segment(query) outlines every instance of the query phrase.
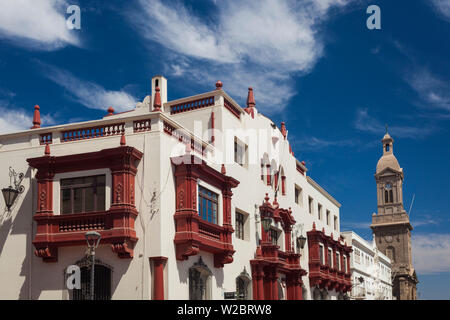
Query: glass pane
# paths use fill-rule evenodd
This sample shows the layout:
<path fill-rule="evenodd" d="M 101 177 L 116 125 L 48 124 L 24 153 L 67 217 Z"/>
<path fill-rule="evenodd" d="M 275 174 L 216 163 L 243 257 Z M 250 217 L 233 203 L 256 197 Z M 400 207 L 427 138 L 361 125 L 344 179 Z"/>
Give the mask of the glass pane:
<path fill-rule="evenodd" d="M 97 197 L 96 204 L 97 206 L 95 211 L 104 211 L 105 209 L 105 201 L 106 203 L 105 196 L 106 190 L 104 184 L 103 186 L 97 187 Z"/>
<path fill-rule="evenodd" d="M 79 189 L 73 189 L 74 194 L 73 213 L 78 213 L 82 212 L 82 197 L 83 189 L 81 188 L 77 188 Z"/>
<path fill-rule="evenodd" d="M 84 212 L 91 212 L 95 210 L 95 202 L 94 204 L 95 198 L 95 193 L 94 195 L 95 188 L 84 188 L 85 196 L 85 207 Z"/>
<path fill-rule="evenodd" d="M 71 199 L 70 201 L 71 190 L 69 189 L 64 189 L 66 190 L 62 190 L 62 200 L 61 198 L 62 206 L 62 214 L 72 213 L 71 212 Z"/>

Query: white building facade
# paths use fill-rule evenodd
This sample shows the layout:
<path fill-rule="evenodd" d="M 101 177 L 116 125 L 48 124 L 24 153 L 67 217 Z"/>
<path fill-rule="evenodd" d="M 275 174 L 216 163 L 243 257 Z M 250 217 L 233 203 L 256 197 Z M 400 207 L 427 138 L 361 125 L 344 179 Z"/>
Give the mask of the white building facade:
<path fill-rule="evenodd" d="M 378 250 L 374 241 L 370 242 L 366 241 L 353 231 L 340 232 L 348 244 L 351 244 L 353 250 L 350 256 L 352 261 L 350 261 L 353 285 L 350 296 L 351 300 L 393 300 L 392 287 L 392 267 L 391 260 Z"/>
<path fill-rule="evenodd" d="M 41 128 L 39 106 L 35 107 L 33 126 L 29 131 L 0 135 L 0 166 L 5 169 L 0 175 L 5 201 L 1 203 L 0 240 L 0 299 L 86 299 L 89 291 L 90 262 L 86 257 L 85 232 L 95 231 L 101 234 L 100 244 L 96 251 L 95 279 L 95 299 L 223 299 L 233 293 L 242 299 L 341 299 L 351 289 L 350 264 L 350 248 L 340 236 L 339 203 L 308 175 L 305 163 L 296 159 L 287 138 L 287 130 L 284 123 L 279 127 L 257 110 L 252 89 L 249 88 L 246 109 L 239 106 L 224 90 L 219 80 L 214 91 L 167 102 L 167 81 L 162 75 L 152 78 L 152 94 L 130 111 L 116 114 L 111 107 L 104 119 Z M 67 286 L 67 267 L 77 264 L 81 271 L 81 289 L 69 290 Z M 300 240 L 306 238 L 303 249 Z"/>

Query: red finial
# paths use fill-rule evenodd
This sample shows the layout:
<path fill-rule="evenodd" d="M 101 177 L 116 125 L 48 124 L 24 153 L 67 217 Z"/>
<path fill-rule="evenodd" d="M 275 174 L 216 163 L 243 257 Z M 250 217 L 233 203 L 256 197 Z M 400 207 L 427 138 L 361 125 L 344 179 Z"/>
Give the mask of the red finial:
<path fill-rule="evenodd" d="M 333 240 L 333 233 L 330 234 L 332 235 L 330 235 Z"/>
<path fill-rule="evenodd" d="M 126 134 L 122 133 L 120 141 L 120 145 L 122 146 L 126 145 L 126 142 L 125 135 Z"/>
<path fill-rule="evenodd" d="M 226 173 L 226 169 L 224 164 L 222 164 L 221 168 L 221 172 L 224 176 Z"/>
<path fill-rule="evenodd" d="M 108 114 L 106 115 L 109 116 L 113 115 L 115 111 L 113 107 L 110 106 L 107 110 Z"/>
<path fill-rule="evenodd" d="M 31 129 L 40 128 L 41 123 L 40 116 L 40 107 L 37 105 L 35 105 L 34 110 L 33 123 L 33 127 L 32 125 Z"/>
<path fill-rule="evenodd" d="M 247 106 L 249 108 L 255 107 L 255 101 L 253 92 L 253 88 L 251 87 L 248 88 Z"/>
<path fill-rule="evenodd" d="M 155 94 L 153 106 L 154 107 L 153 111 L 161 111 L 161 102 L 160 89 L 161 88 L 157 87 L 155 89 Z"/>
<path fill-rule="evenodd" d="M 289 214 L 292 214 L 292 210 L 290 206 L 288 212 L 289 210 Z"/>
<path fill-rule="evenodd" d="M 286 139 L 287 135 L 287 131 L 286 129 L 285 122 L 282 122 L 281 125 L 281 132 L 285 139 Z"/>
<path fill-rule="evenodd" d="M 314 221 L 313 223 L 313 230 L 317 229 L 316 228 L 316 225 Z"/>
<path fill-rule="evenodd" d="M 45 150 L 44 153 L 46 156 L 50 156 L 50 148 L 48 142 L 45 146 Z"/>
<path fill-rule="evenodd" d="M 274 209 L 278 209 L 279 207 L 279 205 L 277 201 L 277 199 L 275 196 L 272 206 Z"/>
<path fill-rule="evenodd" d="M 266 203 L 269 203 L 269 199 L 270 199 L 268 195 L 268 193 L 266 193 L 266 197 L 264 198 Z"/>
<path fill-rule="evenodd" d="M 305 161 L 301 161 L 301 162 L 305 167 L 306 163 Z"/>
<path fill-rule="evenodd" d="M 323 232 L 325 235 L 325 230 L 323 226 L 322 230 L 322 234 Z"/>
<path fill-rule="evenodd" d="M 223 84 L 220 80 L 218 80 L 215 85 L 216 85 L 216 90 L 222 90 Z"/>

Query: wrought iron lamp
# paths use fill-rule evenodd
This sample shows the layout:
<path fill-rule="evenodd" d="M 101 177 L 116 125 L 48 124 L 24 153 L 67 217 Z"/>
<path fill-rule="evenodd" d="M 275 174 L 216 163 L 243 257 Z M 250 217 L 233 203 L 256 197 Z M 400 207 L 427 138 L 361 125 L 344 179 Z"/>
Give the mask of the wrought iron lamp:
<path fill-rule="evenodd" d="M 95 272 L 94 274 L 95 262 L 95 250 L 98 246 L 100 242 L 101 238 L 101 234 L 97 232 L 93 231 L 90 231 L 85 233 L 85 237 L 87 242 L 88 247 L 90 256 L 91 256 L 91 269 L 90 290 L 90 300 L 94 300 L 94 287 L 95 285 L 94 278 Z"/>
<path fill-rule="evenodd" d="M 306 243 L 306 237 L 303 236 L 303 235 L 299 235 L 301 236 L 297 237 L 296 242 L 297 240 L 297 248 L 303 249 Z"/>
<path fill-rule="evenodd" d="M 9 169 L 10 182 L 10 186 L 8 188 L 4 188 L 3 187 L 2 192 L 7 209 L 8 209 L 9 212 L 12 205 L 13 205 L 19 194 L 23 192 L 25 188 L 24 187 L 21 183 L 24 177 L 24 174 L 22 173 L 17 174 L 14 169 L 13 170 L 11 166 Z M 14 177 L 14 182 L 12 180 Z M 12 185 L 14 184 L 14 188 Z"/>

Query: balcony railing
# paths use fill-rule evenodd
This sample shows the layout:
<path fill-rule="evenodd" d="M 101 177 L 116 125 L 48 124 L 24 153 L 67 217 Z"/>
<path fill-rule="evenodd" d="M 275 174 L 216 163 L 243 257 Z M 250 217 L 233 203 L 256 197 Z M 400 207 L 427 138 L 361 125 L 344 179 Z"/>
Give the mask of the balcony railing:
<path fill-rule="evenodd" d="M 196 100 L 193 100 L 177 104 L 170 106 L 170 113 L 172 114 L 176 114 L 188 111 L 195 110 L 206 107 L 215 105 L 215 100 L 213 96 Z"/>
<path fill-rule="evenodd" d="M 119 135 L 125 132 L 125 123 L 118 123 L 116 124 L 111 124 L 100 126 L 75 129 L 61 132 L 61 142 L 69 142 L 81 140 L 99 138 L 108 136 Z"/>
<path fill-rule="evenodd" d="M 199 223 L 199 233 L 204 236 L 212 239 L 221 240 L 222 227 L 211 223 L 204 220 L 200 220 Z"/>

